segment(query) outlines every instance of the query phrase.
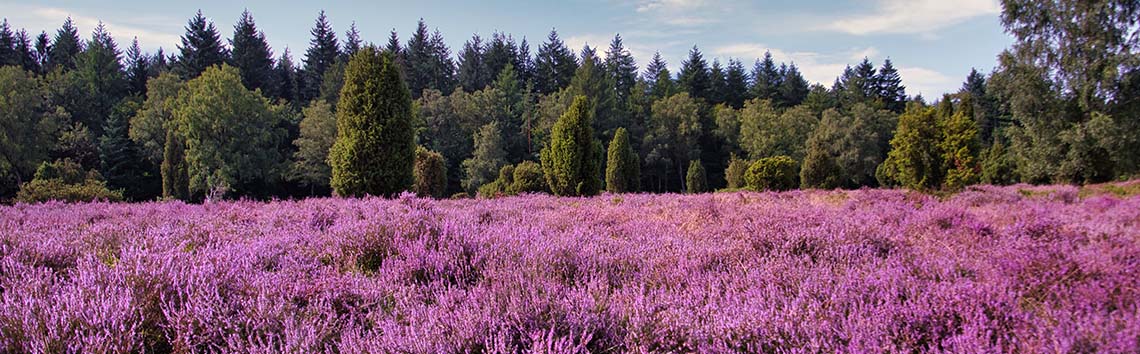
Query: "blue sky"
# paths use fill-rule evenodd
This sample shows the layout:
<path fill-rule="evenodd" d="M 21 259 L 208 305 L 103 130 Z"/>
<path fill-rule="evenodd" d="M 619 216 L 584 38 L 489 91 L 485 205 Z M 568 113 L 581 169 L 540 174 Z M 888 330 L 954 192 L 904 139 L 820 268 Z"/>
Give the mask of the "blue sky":
<path fill-rule="evenodd" d="M 921 93 L 928 98 L 956 90 L 972 67 L 988 73 L 995 64 L 996 55 L 1012 42 L 1001 28 L 998 0 L 812 0 L 784 1 L 698 0 L 488 1 L 262 1 L 41 1 L 34 3 L 0 0 L 0 11 L 13 28 L 25 28 L 34 33 L 45 30 L 52 34 L 70 14 L 86 38 L 99 20 L 105 23 L 123 48 L 136 36 L 147 52 L 163 46 L 170 53 L 184 30 L 185 22 L 199 9 L 215 23 L 224 37 L 231 37 L 233 25 L 244 8 L 249 8 L 277 54 L 287 46 L 299 62 L 309 39 L 309 31 L 319 10 L 325 10 L 340 38 L 354 20 L 366 42 L 385 43 L 390 30 L 397 29 L 403 42 L 422 16 L 430 27 L 441 31 L 455 54 L 475 32 L 487 39 L 494 30 L 528 38 L 534 52 L 553 27 L 576 52 L 586 43 L 603 51 L 615 33 L 620 33 L 642 67 L 659 50 L 674 71 L 695 43 L 709 59 L 741 58 L 748 67 L 767 50 L 779 60 L 796 63 L 809 81 L 830 84 L 845 66 L 867 57 L 878 65 L 888 57 L 899 67 L 909 94 Z"/>

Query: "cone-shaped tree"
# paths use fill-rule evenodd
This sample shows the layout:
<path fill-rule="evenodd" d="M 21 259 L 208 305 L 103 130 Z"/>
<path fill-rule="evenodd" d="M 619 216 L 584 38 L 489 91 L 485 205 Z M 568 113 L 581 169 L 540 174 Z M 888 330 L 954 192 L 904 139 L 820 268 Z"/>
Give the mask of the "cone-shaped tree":
<path fill-rule="evenodd" d="M 629 142 L 629 134 L 625 128 L 618 128 L 608 148 L 608 156 L 606 170 L 606 190 L 612 193 L 618 193 L 633 192 L 639 190 L 640 173 L 638 157 L 633 151 Z"/>
<path fill-rule="evenodd" d="M 885 176 L 907 188 L 918 189 L 930 189 L 939 187 L 943 179 L 943 170 L 942 153 L 940 147 L 941 133 L 939 129 L 938 116 L 934 107 L 926 107 L 911 103 L 904 114 L 900 115 L 896 134 L 891 141 L 891 149 L 884 163 Z"/>
<path fill-rule="evenodd" d="M 238 23 L 234 27 L 234 32 L 230 42 L 232 49 L 231 63 L 240 70 L 243 84 L 250 90 L 261 89 L 265 92 L 273 77 L 273 57 L 264 33 L 258 30 L 251 13 L 247 10 L 242 13 Z"/>
<path fill-rule="evenodd" d="M 689 194 L 697 194 L 707 192 L 707 175 L 705 169 L 699 160 L 692 160 L 690 163 L 686 176 L 686 189 Z"/>
<path fill-rule="evenodd" d="M 419 197 L 427 197 L 442 198 L 446 190 L 446 165 L 443 156 L 437 152 L 431 151 L 421 146 L 416 148 L 416 154 L 414 171 L 415 181 L 412 189 Z"/>
<path fill-rule="evenodd" d="M 184 154 L 185 150 L 180 138 L 173 128 L 166 131 L 163 159 L 160 170 L 162 178 L 162 196 L 167 199 L 189 200 L 189 181 Z"/>
<path fill-rule="evenodd" d="M 345 196 L 376 195 L 390 195 L 406 190 L 412 186 L 415 149 L 412 121 L 412 106 L 410 94 L 390 53 L 382 53 L 371 45 L 362 49 L 350 60 L 345 73 L 345 81 L 337 108 L 337 138 L 330 152 L 329 160 L 332 170 L 331 186 L 337 195 Z"/>
<path fill-rule="evenodd" d="M 199 10 L 195 17 L 189 20 L 186 27 L 186 33 L 182 38 L 179 46 L 180 54 L 175 65 L 175 71 L 186 80 L 195 78 L 209 67 L 222 64 L 226 61 L 228 55 L 217 30 L 213 23 L 207 20 Z"/>
<path fill-rule="evenodd" d="M 541 159 L 546 179 L 551 191 L 558 196 L 588 196 L 597 194 L 601 183 L 599 179 L 598 156 L 600 144 L 595 141 L 592 127 L 593 109 L 585 96 L 577 96 L 572 104 L 553 126 L 549 145 L 541 151 Z"/>

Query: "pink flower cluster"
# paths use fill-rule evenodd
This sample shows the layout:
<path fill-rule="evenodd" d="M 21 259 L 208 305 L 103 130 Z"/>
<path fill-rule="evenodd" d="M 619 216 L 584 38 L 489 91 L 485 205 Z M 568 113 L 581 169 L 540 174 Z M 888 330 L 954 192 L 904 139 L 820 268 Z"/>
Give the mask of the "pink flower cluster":
<path fill-rule="evenodd" d="M 979 187 L 945 199 L 898 190 L 677 195 L 606 195 L 585 199 L 533 195 L 491 200 L 437 201 L 412 197 L 259 202 L 38 205 L 0 206 L 0 352 L 460 353 L 699 352 L 1138 352 L 1140 343 L 1140 197 L 1079 196 L 1074 187 Z"/>

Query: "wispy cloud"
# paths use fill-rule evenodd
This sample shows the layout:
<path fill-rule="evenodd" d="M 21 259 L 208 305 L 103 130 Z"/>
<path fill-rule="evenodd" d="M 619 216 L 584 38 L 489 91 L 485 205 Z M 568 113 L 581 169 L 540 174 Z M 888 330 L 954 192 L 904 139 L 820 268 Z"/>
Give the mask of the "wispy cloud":
<path fill-rule="evenodd" d="M 953 92 L 960 86 L 960 81 L 955 78 L 934 70 L 920 67 L 900 66 L 898 70 L 907 88 L 908 95 L 914 95 L 923 94 L 927 100 L 939 99 L 938 94 Z"/>
<path fill-rule="evenodd" d="M 880 0 L 875 10 L 870 13 L 856 15 L 835 20 L 819 27 L 823 29 L 858 35 L 881 34 L 911 34 L 927 37 L 933 36 L 935 31 L 958 24 L 976 17 L 998 14 L 1001 10 L 997 0 Z"/>
<path fill-rule="evenodd" d="M 114 18 L 103 18 L 85 15 L 62 8 L 26 5 L 16 9 L 9 19 L 13 24 L 26 29 L 30 32 L 47 31 L 50 35 L 54 35 L 54 30 L 60 26 L 66 18 L 70 16 L 73 22 L 80 31 L 80 37 L 86 40 L 91 32 L 101 21 L 119 45 L 120 49 L 124 49 L 129 46 L 133 38 L 137 37 L 141 45 L 146 49 L 154 49 L 162 47 L 172 51 L 180 41 L 181 21 L 169 19 L 158 19 L 152 16 L 134 15 L 135 20 Z"/>
<path fill-rule="evenodd" d="M 642 16 L 649 16 L 656 24 L 679 27 L 692 27 L 716 23 L 718 17 L 711 14 L 709 10 L 716 10 L 711 0 L 639 0 L 636 5 L 636 12 Z"/>

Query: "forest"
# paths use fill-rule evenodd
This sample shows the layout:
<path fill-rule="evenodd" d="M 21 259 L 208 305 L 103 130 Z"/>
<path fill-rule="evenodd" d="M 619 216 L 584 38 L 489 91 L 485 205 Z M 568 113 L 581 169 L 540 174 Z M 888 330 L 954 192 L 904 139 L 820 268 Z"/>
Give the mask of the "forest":
<path fill-rule="evenodd" d="M 606 48 L 569 48 L 553 29 L 533 53 L 529 41 L 503 32 L 472 36 L 455 54 L 422 18 L 405 42 L 396 31 L 374 43 L 360 37 L 354 22 L 341 34 L 321 11 L 312 26 L 310 46 L 301 55 L 271 48 L 250 11 L 244 12 L 228 38 L 201 10 L 187 21 L 180 45 L 172 51 L 143 52 L 138 42 L 118 44 L 102 24 L 83 37 L 69 17 L 55 33 L 30 34 L 3 20 L 0 33 L 0 200 L 29 202 L 47 200 L 265 199 L 316 196 L 393 195 L 406 190 L 437 198 L 545 192 L 557 195 L 592 195 L 602 192 L 697 193 L 722 190 L 856 189 L 863 187 L 902 187 L 924 191 L 956 191 L 973 184 L 1085 184 L 1132 178 L 1140 168 L 1140 56 L 1136 54 L 1140 5 L 1122 0 L 1100 2 L 1005 0 L 1001 22 L 1015 44 L 997 55 L 993 72 L 970 71 L 959 91 L 938 97 L 909 96 L 895 63 L 864 60 L 840 72 L 830 87 L 807 82 L 794 62 L 778 63 L 772 56 L 708 60 L 695 44 L 675 74 L 658 54 L 641 69 L 618 33 Z"/>

